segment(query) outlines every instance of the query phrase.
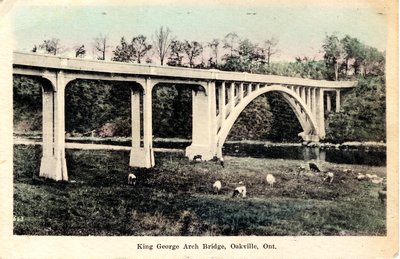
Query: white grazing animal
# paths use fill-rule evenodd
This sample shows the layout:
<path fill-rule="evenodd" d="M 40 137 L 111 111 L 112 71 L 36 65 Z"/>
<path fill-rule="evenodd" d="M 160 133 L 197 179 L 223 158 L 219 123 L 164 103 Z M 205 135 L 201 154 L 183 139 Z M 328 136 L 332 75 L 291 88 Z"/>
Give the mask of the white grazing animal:
<path fill-rule="evenodd" d="M 136 177 L 133 173 L 129 173 L 128 178 L 128 184 L 133 185 L 137 184 L 136 183 Z"/>
<path fill-rule="evenodd" d="M 266 180 L 268 184 L 272 187 L 273 187 L 273 185 L 276 181 L 274 176 L 272 174 L 268 174 L 266 177 Z"/>
<path fill-rule="evenodd" d="M 379 178 L 374 178 L 370 181 L 375 184 L 379 184 L 383 182 L 383 178 L 381 178 L 377 177 Z"/>
<path fill-rule="evenodd" d="M 246 197 L 246 186 L 238 186 L 240 187 L 236 187 L 232 196 L 233 197 L 238 197 L 241 193 L 242 195 L 242 197 Z"/>
<path fill-rule="evenodd" d="M 360 181 L 365 179 L 366 177 L 366 176 L 362 174 L 358 174 L 357 179 L 360 180 Z"/>
<path fill-rule="evenodd" d="M 218 194 L 222 186 L 221 182 L 218 180 L 213 184 L 214 193 L 217 193 Z"/>

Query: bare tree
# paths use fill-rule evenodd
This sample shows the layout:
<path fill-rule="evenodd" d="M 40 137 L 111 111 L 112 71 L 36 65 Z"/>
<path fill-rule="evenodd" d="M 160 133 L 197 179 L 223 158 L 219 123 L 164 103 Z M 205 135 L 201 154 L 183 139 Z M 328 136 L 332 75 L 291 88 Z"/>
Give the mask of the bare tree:
<path fill-rule="evenodd" d="M 138 63 L 141 63 L 141 58 L 145 56 L 148 51 L 152 48 L 152 45 L 148 44 L 146 41 L 146 37 L 142 35 L 140 35 L 138 36 L 133 38 L 132 41 L 132 47 L 134 56 L 135 56 Z"/>
<path fill-rule="evenodd" d="M 213 55 L 214 53 L 215 60 L 215 64 L 217 67 L 218 63 L 218 53 L 220 41 L 219 39 L 213 39 L 212 41 L 208 43 L 208 45 L 212 51 Z"/>
<path fill-rule="evenodd" d="M 272 38 L 268 40 L 265 40 L 261 49 L 263 55 L 265 55 L 266 61 L 268 66 L 270 65 L 270 61 L 271 57 L 279 52 L 279 49 L 276 48 L 278 44 L 279 41 L 277 39 L 273 38 Z"/>
<path fill-rule="evenodd" d="M 93 44 L 96 55 L 99 51 L 101 54 L 100 58 L 99 56 L 98 59 L 101 60 L 105 60 L 106 53 L 107 49 L 111 46 L 107 45 L 108 40 L 107 36 L 103 36 L 101 33 L 98 37 L 94 38 L 94 40 Z"/>
<path fill-rule="evenodd" d="M 155 31 L 153 41 L 153 45 L 160 59 L 161 65 L 165 64 L 164 63 L 164 60 L 167 54 L 170 49 L 172 41 L 174 40 L 171 34 L 171 30 L 167 27 L 164 29 L 162 25 L 159 30 Z"/>

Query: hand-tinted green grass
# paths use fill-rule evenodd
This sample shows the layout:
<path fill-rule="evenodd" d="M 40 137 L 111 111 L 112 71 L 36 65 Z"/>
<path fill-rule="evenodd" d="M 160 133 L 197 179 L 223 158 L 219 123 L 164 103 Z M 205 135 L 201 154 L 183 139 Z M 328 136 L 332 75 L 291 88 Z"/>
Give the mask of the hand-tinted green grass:
<path fill-rule="evenodd" d="M 136 170 L 129 167 L 129 152 L 118 151 L 91 151 L 67 150 L 67 163 L 70 182 L 66 183 L 44 180 L 38 177 L 41 153 L 40 146 L 21 146 L 14 147 L 14 233 L 21 235 L 233 235 L 386 235 L 386 206 L 378 200 L 377 193 L 383 186 L 354 179 L 358 173 L 367 173 L 385 176 L 385 168 L 350 165 L 340 165 L 321 162 L 320 167 L 335 173 L 333 184 L 324 183 L 322 174 L 304 173 L 297 176 L 296 169 L 303 161 L 290 160 L 225 157 L 225 168 L 214 162 L 192 163 L 180 154 L 166 153 L 156 153 L 157 166 L 151 169 Z M 247 198 L 231 198 L 232 192 L 241 180 L 247 188 Z M 134 171 L 138 178 L 135 186 L 127 185 L 127 176 L 130 171 Z M 268 173 L 273 173 L 277 181 L 272 189 L 264 180 Z M 223 186 L 219 195 L 213 194 L 212 185 L 216 180 L 220 180 Z M 351 173 L 345 173 L 344 169 L 352 169 Z"/>

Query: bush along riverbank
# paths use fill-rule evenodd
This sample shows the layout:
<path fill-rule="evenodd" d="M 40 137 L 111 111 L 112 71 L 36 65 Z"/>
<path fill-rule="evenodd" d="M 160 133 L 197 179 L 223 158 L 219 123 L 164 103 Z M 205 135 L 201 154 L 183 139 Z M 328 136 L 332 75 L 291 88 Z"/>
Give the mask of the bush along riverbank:
<path fill-rule="evenodd" d="M 364 142 L 354 141 L 347 141 L 349 142 L 344 142 L 339 144 L 335 144 L 327 142 L 325 143 L 323 142 L 319 143 L 309 142 L 311 143 L 305 142 L 302 143 L 303 146 L 312 147 L 318 147 L 324 149 L 328 149 L 332 148 L 339 149 L 364 149 L 369 150 L 367 149 L 374 150 L 379 150 L 383 151 L 386 150 L 386 145 L 383 141 L 379 142 L 368 141 Z"/>

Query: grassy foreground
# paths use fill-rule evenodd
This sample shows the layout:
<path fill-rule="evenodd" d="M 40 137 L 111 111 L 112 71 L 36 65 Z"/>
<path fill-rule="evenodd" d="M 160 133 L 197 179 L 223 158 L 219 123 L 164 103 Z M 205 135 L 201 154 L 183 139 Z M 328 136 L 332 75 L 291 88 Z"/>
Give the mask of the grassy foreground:
<path fill-rule="evenodd" d="M 386 235 L 386 206 L 379 201 L 377 191 L 383 187 L 366 181 L 359 181 L 354 178 L 359 172 L 386 176 L 386 168 L 354 165 L 341 165 L 321 162 L 321 168 L 335 173 L 333 184 L 323 183 L 323 176 L 307 172 L 297 177 L 295 170 L 303 161 L 293 160 L 225 157 L 225 168 L 212 162 L 194 163 L 187 160 L 182 154 L 172 153 L 156 153 L 156 167 L 148 170 L 134 171 L 138 178 L 136 186 L 127 185 L 129 153 L 121 151 L 89 151 L 67 150 L 67 159 L 70 183 L 61 183 L 37 178 L 40 162 L 41 146 L 14 146 L 14 233 L 20 235 L 180 235 L 347 235 Z M 247 185 L 248 198 L 231 198 L 233 190 L 241 180 Z M 223 186 L 221 195 L 213 195 L 212 185 L 215 180 L 220 180 Z M 269 173 L 273 173 L 277 180 L 273 188 L 266 185 L 265 176 Z M 352 169 L 351 173 L 345 173 L 344 169 Z"/>

